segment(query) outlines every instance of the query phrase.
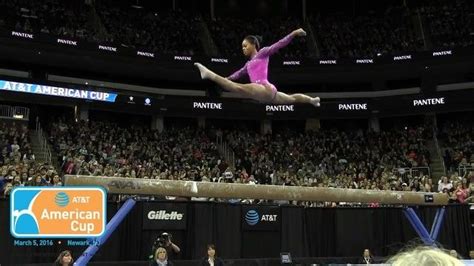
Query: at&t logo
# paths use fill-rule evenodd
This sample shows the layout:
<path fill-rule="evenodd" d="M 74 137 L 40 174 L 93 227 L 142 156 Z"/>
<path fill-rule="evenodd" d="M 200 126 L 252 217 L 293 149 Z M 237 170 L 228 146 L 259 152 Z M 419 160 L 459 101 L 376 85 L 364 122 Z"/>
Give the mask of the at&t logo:
<path fill-rule="evenodd" d="M 257 224 L 259 222 L 260 218 L 258 212 L 254 210 L 250 210 L 246 213 L 245 218 L 245 219 L 248 225 L 253 226 Z"/>
<path fill-rule="evenodd" d="M 60 207 L 64 207 L 68 205 L 69 203 L 69 196 L 64 192 L 60 192 L 56 194 L 55 199 L 55 203 Z"/>

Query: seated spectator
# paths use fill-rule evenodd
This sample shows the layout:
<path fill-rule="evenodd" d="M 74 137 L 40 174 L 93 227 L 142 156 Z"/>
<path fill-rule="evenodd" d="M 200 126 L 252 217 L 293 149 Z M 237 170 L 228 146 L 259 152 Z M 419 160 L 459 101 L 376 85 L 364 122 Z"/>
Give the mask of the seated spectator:
<path fill-rule="evenodd" d="M 391 6 L 383 10 L 371 10 L 358 14 L 349 14 L 341 12 L 337 13 L 331 12 L 323 12 L 320 14 L 312 15 L 311 21 L 315 28 L 315 34 L 321 45 L 320 51 L 322 57 L 335 58 L 345 57 L 348 58 L 373 58 L 380 55 L 397 53 L 405 51 L 415 51 L 423 48 L 422 41 L 416 38 L 414 27 L 411 21 L 411 12 L 408 8 L 400 6 Z"/>
<path fill-rule="evenodd" d="M 443 124 L 439 137 L 445 144 L 445 154 L 443 157 L 447 170 L 452 172 L 463 171 L 458 174 L 464 175 L 467 174 L 468 170 L 471 166 L 472 160 L 472 155 L 474 151 L 474 126 L 471 121 L 458 120 L 460 121 L 453 121 Z"/>
<path fill-rule="evenodd" d="M 48 33 L 58 36 L 82 39 L 86 39 L 89 34 L 89 28 L 87 25 L 87 16 L 90 9 L 86 4 L 80 2 L 66 2 L 55 0 L 50 0 L 46 2 L 34 1 L 27 1 L 13 0 L 11 1 L 0 1 L 0 8 L 4 13 L 6 19 L 5 26 L 12 30 L 31 33 Z"/>
<path fill-rule="evenodd" d="M 418 2 L 420 14 L 425 18 L 426 27 L 429 32 L 434 49 L 442 49 L 460 47 L 465 47 L 474 44 L 474 20 L 472 14 L 474 7 L 473 1 L 460 0 L 450 1 L 444 0 L 426 1 L 427 0 Z"/>
<path fill-rule="evenodd" d="M 397 266 L 409 266 L 413 265 L 426 266 L 462 266 L 463 263 L 446 252 L 436 248 L 430 247 L 419 247 L 414 249 L 399 253 L 387 261 L 390 265 Z"/>
<path fill-rule="evenodd" d="M 67 250 L 65 250 L 60 253 L 54 263 L 55 266 L 63 266 L 74 265 L 74 262 L 71 251 Z"/>
<path fill-rule="evenodd" d="M 156 251 L 154 255 L 153 261 L 151 262 L 150 263 L 151 266 L 173 266 L 174 264 L 170 261 L 168 259 L 167 252 L 165 248 L 159 247 Z"/>
<path fill-rule="evenodd" d="M 371 254 L 369 249 L 365 249 L 363 253 L 363 254 L 362 258 L 359 259 L 359 263 L 362 264 L 368 264 L 366 265 L 374 263 L 374 258 L 373 260 L 372 254 Z"/>
<path fill-rule="evenodd" d="M 24 186 L 33 185 L 33 177 L 38 176 L 40 181 L 37 185 L 48 185 L 45 182 L 41 183 L 42 179 L 47 177 L 47 172 L 42 170 L 49 166 L 36 162 L 32 153 L 28 130 L 26 125 L 13 123 L 0 122 L 0 148 L 1 152 L 0 157 L 0 193 L 2 197 L 8 197 L 12 188 L 19 186 Z"/>
<path fill-rule="evenodd" d="M 56 123 L 52 125 L 49 136 L 52 144 L 61 157 L 61 168 L 67 174 L 120 176 L 135 178 L 163 179 L 200 181 L 204 177 L 208 178 L 219 177 L 211 169 L 218 165 L 219 155 L 216 144 L 211 141 L 205 132 L 189 128 L 170 128 L 161 133 L 140 127 L 122 128 L 113 123 L 101 122 L 82 122 L 69 124 L 61 123 Z M 85 143 L 84 136 L 89 136 L 89 140 Z"/>
<path fill-rule="evenodd" d="M 276 169 L 273 178 L 275 184 L 296 185 L 302 185 L 307 180 L 318 180 L 325 186 L 356 188 L 368 188 L 381 189 L 388 188 L 387 183 L 394 167 L 402 166 L 411 167 L 428 165 L 429 155 L 424 144 L 424 131 L 421 127 L 416 130 L 402 131 L 390 131 L 377 134 L 370 132 L 366 135 L 361 131 L 349 135 L 345 132 L 333 130 L 306 133 L 298 135 L 293 132 L 281 132 L 274 135 L 260 135 L 244 131 L 234 131 L 225 133 L 227 142 L 234 150 L 237 159 L 236 164 L 236 169 L 245 169 L 245 173 L 254 174 L 257 180 L 264 179 L 265 176 L 270 176 L 271 169 Z M 418 179 L 413 178 L 405 181 L 410 183 L 410 187 L 415 186 L 417 191 L 425 190 Z M 335 180 L 329 180 L 328 176 L 334 176 Z M 398 182 L 399 190 L 403 182 Z M 320 162 L 316 166 L 313 162 Z"/>
<path fill-rule="evenodd" d="M 216 256 L 216 250 L 215 245 L 211 244 L 210 243 L 207 247 L 207 254 L 201 261 L 200 265 L 203 266 L 224 266 L 224 263 L 222 259 Z"/>
<path fill-rule="evenodd" d="M 456 200 L 457 203 L 466 203 L 467 199 L 469 198 L 470 192 L 468 188 L 463 188 L 463 184 L 461 182 L 457 182 L 456 187 L 454 193 Z"/>
<path fill-rule="evenodd" d="M 223 18 L 218 18 L 208 23 L 210 30 L 222 56 L 229 56 L 242 57 L 241 44 L 244 37 L 251 34 L 256 35 L 261 35 L 263 39 L 262 47 L 272 44 L 287 35 L 293 30 L 303 26 L 302 22 L 294 18 L 276 18 L 256 19 L 248 21 L 244 24 L 240 19 L 234 18 L 227 17 Z M 308 56 L 308 47 L 305 38 L 295 38 L 286 48 L 279 51 L 278 55 L 284 58 L 291 58 L 296 59 Z M 277 27 L 274 25 L 280 25 Z"/>
<path fill-rule="evenodd" d="M 146 6 L 139 9 L 134 8 L 109 0 L 103 0 L 98 2 L 97 9 L 99 15 L 105 27 L 107 34 L 97 41 L 102 42 L 108 42 L 137 49 L 142 49 L 146 51 L 177 55 L 193 55 L 197 53 L 202 53 L 200 42 L 198 38 L 197 25 L 200 19 L 199 16 L 193 16 L 181 10 L 170 11 L 162 10 L 154 10 Z"/>

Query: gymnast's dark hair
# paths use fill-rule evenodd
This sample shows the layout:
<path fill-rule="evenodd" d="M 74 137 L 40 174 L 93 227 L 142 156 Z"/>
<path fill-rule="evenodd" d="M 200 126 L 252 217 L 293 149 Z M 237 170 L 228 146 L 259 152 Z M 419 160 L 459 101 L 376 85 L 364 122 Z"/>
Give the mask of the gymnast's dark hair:
<path fill-rule="evenodd" d="M 262 41 L 262 36 L 254 35 L 249 35 L 245 37 L 244 40 L 246 40 L 252 44 L 255 45 L 256 49 L 258 50 L 260 49 L 260 45 Z"/>

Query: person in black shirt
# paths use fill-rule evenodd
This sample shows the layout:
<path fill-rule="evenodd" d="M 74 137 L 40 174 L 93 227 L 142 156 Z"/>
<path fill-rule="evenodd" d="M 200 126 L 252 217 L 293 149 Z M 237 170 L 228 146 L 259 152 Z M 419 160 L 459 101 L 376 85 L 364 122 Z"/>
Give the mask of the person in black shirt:
<path fill-rule="evenodd" d="M 360 264 L 370 264 L 374 263 L 374 261 L 369 249 L 365 249 L 363 253 L 363 256 L 359 261 Z"/>
<path fill-rule="evenodd" d="M 177 258 L 176 257 L 180 252 L 180 247 L 174 243 L 172 241 L 172 236 L 166 232 L 165 232 L 161 234 L 161 238 L 165 240 L 165 243 L 164 248 L 166 249 L 168 258 L 173 259 Z"/>
<path fill-rule="evenodd" d="M 155 256 L 157 248 L 162 248 L 166 250 L 167 254 L 167 258 L 171 259 L 176 259 L 177 255 L 180 253 L 180 249 L 177 245 L 172 242 L 172 235 L 167 233 L 168 232 L 162 232 L 164 233 L 160 234 L 153 244 L 152 249 L 151 255 L 148 257 L 152 260 Z"/>
<path fill-rule="evenodd" d="M 223 266 L 225 265 L 223 261 L 223 260 L 216 256 L 216 252 L 215 245 L 211 244 L 210 243 L 207 247 L 207 256 L 204 257 L 201 261 L 201 266 Z"/>

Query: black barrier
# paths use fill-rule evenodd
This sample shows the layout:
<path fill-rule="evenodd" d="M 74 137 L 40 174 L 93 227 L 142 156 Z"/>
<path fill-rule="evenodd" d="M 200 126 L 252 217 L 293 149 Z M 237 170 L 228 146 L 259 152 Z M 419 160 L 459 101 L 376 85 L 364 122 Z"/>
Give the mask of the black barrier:
<path fill-rule="evenodd" d="M 202 117 L 210 118 L 277 119 L 336 118 L 367 118 L 373 115 L 382 116 L 422 114 L 429 113 L 463 111 L 474 109 L 473 101 L 474 97 L 474 90 L 467 90 L 439 92 L 426 96 L 421 94 L 359 99 L 323 99 L 321 107 L 316 108 L 308 104 L 296 104 L 284 105 L 264 104 L 254 101 L 222 98 L 216 99 L 210 99 L 206 97 L 187 97 L 169 96 L 155 97 L 133 96 L 129 94 L 119 94 L 115 103 L 101 102 L 87 102 L 81 99 L 73 98 L 54 97 L 42 95 L 35 95 L 19 92 L 6 91 L 0 88 L 4 100 L 40 104 L 49 104 L 53 103 L 61 105 L 74 104 L 87 104 L 93 109 L 148 114 L 159 114 L 163 116 Z M 88 87 L 70 86 L 76 89 L 80 88 L 89 89 Z M 71 85 L 61 85 L 67 87 Z"/>
<path fill-rule="evenodd" d="M 281 217 L 278 231 L 249 231 L 242 228 L 244 208 L 255 208 L 263 205 L 237 205 L 222 203 L 200 202 L 164 202 L 168 204 L 186 204 L 187 217 L 185 230 L 165 230 L 173 236 L 173 242 L 179 245 L 182 251 L 175 260 L 198 259 L 206 255 L 206 244 L 215 243 L 218 256 L 228 260 L 233 259 L 279 258 L 280 252 L 290 252 L 293 258 L 314 257 L 357 257 L 367 247 L 377 256 L 388 256 L 397 252 L 409 242 L 418 238 L 399 208 L 307 208 L 291 206 L 278 206 Z M 114 261 L 144 261 L 149 257 L 153 243 L 163 230 L 146 230 L 142 228 L 146 202 L 139 202 L 110 238 L 94 257 L 93 262 Z M 76 258 L 86 249 L 83 239 L 57 239 L 45 242 L 43 246 L 35 246 L 21 245 L 12 238 L 9 232 L 9 201 L 0 200 L 0 218 L 0 248 L 5 256 L 0 256 L 0 264 L 7 265 L 26 263 L 51 263 L 62 249 L 70 249 Z M 451 205 L 446 207 L 446 216 L 441 228 L 439 240 L 442 247 L 456 250 L 463 256 L 467 256 L 472 247 L 471 225 L 469 214 L 469 206 Z M 416 209 L 423 221 L 433 221 L 437 207 L 420 207 Z M 109 220 L 121 205 L 110 201 L 106 211 Z"/>
<path fill-rule="evenodd" d="M 320 265 L 330 265 L 351 266 L 358 265 L 360 258 L 356 257 L 335 257 L 333 258 L 292 258 L 294 263 L 289 265 L 309 266 Z M 258 259 L 246 259 L 224 260 L 225 265 L 232 266 L 282 266 L 280 259 L 272 258 L 262 258 Z M 111 262 L 92 262 L 87 265 L 108 266 L 113 266 L 117 265 L 128 266 L 148 266 L 150 262 L 144 261 L 128 261 L 126 262 L 115 261 Z M 193 266 L 200 265 L 201 260 L 181 260 L 173 262 L 175 266 Z M 49 266 L 52 264 L 23 264 L 20 266 Z M 375 258 L 375 262 L 370 265 L 375 265 L 386 260 L 385 258 Z"/>
<path fill-rule="evenodd" d="M 32 75 L 41 79 L 50 74 L 72 77 L 79 77 L 110 81 L 170 89 L 180 89 L 208 91 L 212 83 L 202 81 L 198 72 L 192 63 L 199 60 L 217 73 L 226 77 L 245 63 L 245 58 L 214 58 L 199 56 L 165 55 L 155 53 L 152 58 L 146 48 L 139 56 L 137 52 L 126 52 L 129 48 L 113 44 L 101 44 L 100 50 L 98 44 L 82 45 L 80 40 L 64 40 L 49 36 L 27 34 L 18 32 L 13 36 L 12 31 L 4 30 L 0 37 L 0 59 L 2 67 L 31 71 Z M 286 60 L 279 58 L 277 53 L 270 61 L 269 78 L 279 90 L 286 92 L 333 91 L 358 91 L 385 90 L 385 82 L 388 89 L 396 89 L 421 86 L 428 77 L 432 75 L 435 85 L 437 77 L 443 77 L 443 80 L 466 81 L 463 77 L 468 77 L 474 55 L 471 47 L 452 50 L 424 52 L 392 56 L 385 55 L 372 59 L 363 58 L 359 59 L 341 59 L 318 59 Z M 248 82 L 247 78 L 239 82 Z"/>
<path fill-rule="evenodd" d="M 220 65 L 224 64 L 233 66 L 242 65 L 242 58 L 216 57 L 208 57 L 184 55 L 180 54 L 173 55 L 159 54 L 149 48 L 137 49 L 124 46 L 119 43 L 96 43 L 65 37 L 59 37 L 44 33 L 30 33 L 0 29 L 0 36 L 7 38 L 15 38 L 32 42 L 40 42 L 55 45 L 61 48 L 81 49 L 114 55 L 129 56 L 147 60 L 151 60 L 159 62 L 168 62 L 183 63 L 196 61 L 200 61 L 207 64 Z M 371 65 L 381 63 L 394 63 L 398 64 L 403 63 L 409 63 L 417 60 L 432 59 L 430 58 L 438 59 L 447 58 L 472 53 L 473 51 L 472 47 L 467 48 L 449 49 L 417 52 L 413 51 L 407 51 L 403 53 L 393 54 L 381 54 L 374 58 L 344 58 L 340 59 L 330 58 L 319 58 L 315 59 L 305 58 L 297 58 L 289 59 L 276 56 L 277 60 L 272 60 L 271 64 L 281 66 L 285 68 L 320 66 L 345 65 Z"/>

